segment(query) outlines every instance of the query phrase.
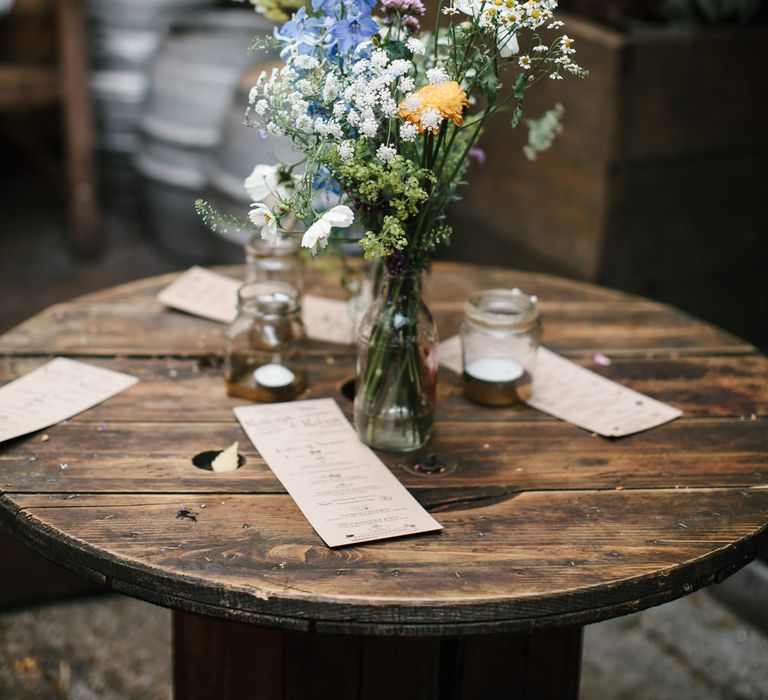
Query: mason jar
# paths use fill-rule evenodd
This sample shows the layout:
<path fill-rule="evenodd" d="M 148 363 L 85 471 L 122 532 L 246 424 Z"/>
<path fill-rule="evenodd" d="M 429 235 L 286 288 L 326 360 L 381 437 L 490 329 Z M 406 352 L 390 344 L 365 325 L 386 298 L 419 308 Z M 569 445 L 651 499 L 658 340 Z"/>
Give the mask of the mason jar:
<path fill-rule="evenodd" d="M 465 316 L 460 329 L 463 360 L 463 379 L 465 396 L 473 402 L 493 406 L 508 406 L 528 399 L 531 395 L 536 366 L 536 360 L 541 338 L 541 325 L 537 297 L 524 294 L 520 289 L 492 289 L 475 293 L 469 296 L 465 303 Z"/>
<path fill-rule="evenodd" d="M 274 245 L 270 242 L 262 239 L 259 235 L 254 235 L 245 247 L 246 267 L 245 282 L 255 282 L 276 281 L 288 283 L 296 288 L 301 296 L 303 292 L 304 278 L 304 267 L 302 259 L 299 254 L 300 248 L 300 239 L 293 237 L 281 237 Z"/>
<path fill-rule="evenodd" d="M 225 366 L 225 381 L 229 395 L 261 402 L 274 402 L 293 400 L 307 388 L 306 354 L 307 338 L 301 315 L 300 297 L 295 286 L 278 281 L 244 283 L 238 294 L 238 315 L 226 333 Z"/>

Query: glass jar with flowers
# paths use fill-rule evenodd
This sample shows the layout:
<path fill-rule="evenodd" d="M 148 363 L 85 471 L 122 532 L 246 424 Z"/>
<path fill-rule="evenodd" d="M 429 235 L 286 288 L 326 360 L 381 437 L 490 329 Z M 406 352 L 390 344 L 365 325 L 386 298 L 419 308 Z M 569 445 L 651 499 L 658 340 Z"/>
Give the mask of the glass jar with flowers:
<path fill-rule="evenodd" d="M 437 250 L 452 234 L 445 211 L 454 200 L 487 118 L 506 111 L 513 127 L 522 122 L 525 92 L 540 79 L 560 80 L 569 73 L 580 77 L 585 73 L 574 61 L 572 39 L 557 32 L 564 24 L 555 17 L 556 0 L 439 0 L 434 28 L 427 33 L 420 26 L 426 7 L 418 0 L 314 0 L 274 32 L 284 65 L 259 78 L 251 93 L 248 119 L 266 133 L 290 137 L 301 158 L 262 171 L 274 185 L 269 202 L 255 202 L 250 213 L 251 224 L 268 240 L 289 227 L 301 232 L 301 244 L 315 254 L 334 241 L 350 241 L 353 222 L 365 232 L 358 240 L 366 259 L 381 259 L 387 278 L 360 327 L 354 422 L 363 440 L 374 447 L 402 452 L 418 448 L 430 438 L 434 414 L 438 333 L 422 299 L 419 279 Z M 549 145 L 560 128 L 560 106 L 540 120 L 528 120 L 531 139 L 524 152 L 530 159 Z M 216 213 L 201 204 L 201 213 L 215 226 Z"/>

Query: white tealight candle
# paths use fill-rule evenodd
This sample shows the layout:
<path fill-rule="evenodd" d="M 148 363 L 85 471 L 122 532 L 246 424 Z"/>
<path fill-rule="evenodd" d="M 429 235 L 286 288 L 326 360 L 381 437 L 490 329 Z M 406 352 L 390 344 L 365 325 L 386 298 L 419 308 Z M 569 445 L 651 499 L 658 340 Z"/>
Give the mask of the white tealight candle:
<path fill-rule="evenodd" d="M 513 360 L 506 358 L 502 358 L 487 357 L 477 359 L 469 363 L 465 368 L 466 373 L 476 379 L 487 382 L 511 382 L 516 380 L 524 374 L 524 368 L 519 364 Z"/>
<path fill-rule="evenodd" d="M 280 388 L 288 386 L 294 381 L 295 377 L 294 372 L 283 366 L 275 363 L 271 363 L 262 366 L 253 371 L 253 376 L 255 381 L 258 385 L 269 388 Z"/>

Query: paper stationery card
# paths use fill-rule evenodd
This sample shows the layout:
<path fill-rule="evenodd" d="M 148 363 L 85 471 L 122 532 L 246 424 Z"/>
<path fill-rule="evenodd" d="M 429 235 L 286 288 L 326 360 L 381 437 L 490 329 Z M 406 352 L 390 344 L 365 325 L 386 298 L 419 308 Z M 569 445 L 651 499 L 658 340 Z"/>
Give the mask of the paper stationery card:
<path fill-rule="evenodd" d="M 609 437 L 620 437 L 659 426 L 682 415 L 680 410 L 620 385 L 572 362 L 543 347 L 538 352 L 532 397 L 526 402 L 532 407 L 585 429 Z M 459 374 L 463 373 L 460 337 L 454 336 L 439 345 L 439 359 L 441 364 Z"/>
<path fill-rule="evenodd" d="M 237 295 L 241 282 L 230 277 L 199 267 L 192 267 L 159 293 L 156 299 L 166 306 L 221 323 L 231 324 L 237 316 Z M 353 343 L 362 312 L 354 308 L 349 302 L 310 295 L 304 295 L 302 300 L 303 318 L 309 338 L 320 341 L 348 345 Z"/>
<path fill-rule="evenodd" d="M 57 358 L 0 388 L 0 442 L 24 435 L 60 422 L 80 413 L 127 389 L 138 381 L 136 377 L 65 358 Z"/>
<path fill-rule="evenodd" d="M 241 281 L 196 266 L 191 268 L 181 275 L 171 284 L 160 292 L 157 297 L 158 301 L 166 306 L 221 323 L 232 323 L 237 315 L 237 294 Z"/>
<path fill-rule="evenodd" d="M 348 345 L 354 342 L 359 321 L 362 314 L 353 307 L 349 302 L 310 295 L 304 295 L 303 300 L 303 318 L 309 338 L 321 341 Z"/>
<path fill-rule="evenodd" d="M 459 334 L 439 343 L 438 352 L 439 363 L 449 369 L 460 375 L 463 375 L 463 364 L 461 340 Z"/>
<path fill-rule="evenodd" d="M 539 348 L 532 395 L 527 404 L 537 409 L 603 436 L 620 437 L 659 426 L 682 415 L 680 410 L 625 387 L 580 366 L 545 348 Z"/>
<path fill-rule="evenodd" d="M 437 530 L 443 527 L 431 517 L 369 448 L 362 443 L 333 398 L 302 401 L 240 407 L 233 409 L 249 438 L 318 534 L 329 547 L 334 547 Z"/>

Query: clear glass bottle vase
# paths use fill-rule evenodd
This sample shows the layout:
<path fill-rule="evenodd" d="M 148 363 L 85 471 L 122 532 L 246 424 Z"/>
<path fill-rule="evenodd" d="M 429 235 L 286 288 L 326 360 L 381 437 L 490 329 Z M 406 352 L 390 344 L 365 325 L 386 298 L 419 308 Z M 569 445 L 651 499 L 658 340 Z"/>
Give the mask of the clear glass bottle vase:
<path fill-rule="evenodd" d="M 389 451 L 406 452 L 421 448 L 430 439 L 434 421 L 437 368 L 437 330 L 431 314 L 421 298 L 420 275 L 413 273 L 387 274 L 378 295 L 362 319 L 358 337 L 357 377 L 354 407 L 354 424 L 362 440 L 373 448 Z"/>

